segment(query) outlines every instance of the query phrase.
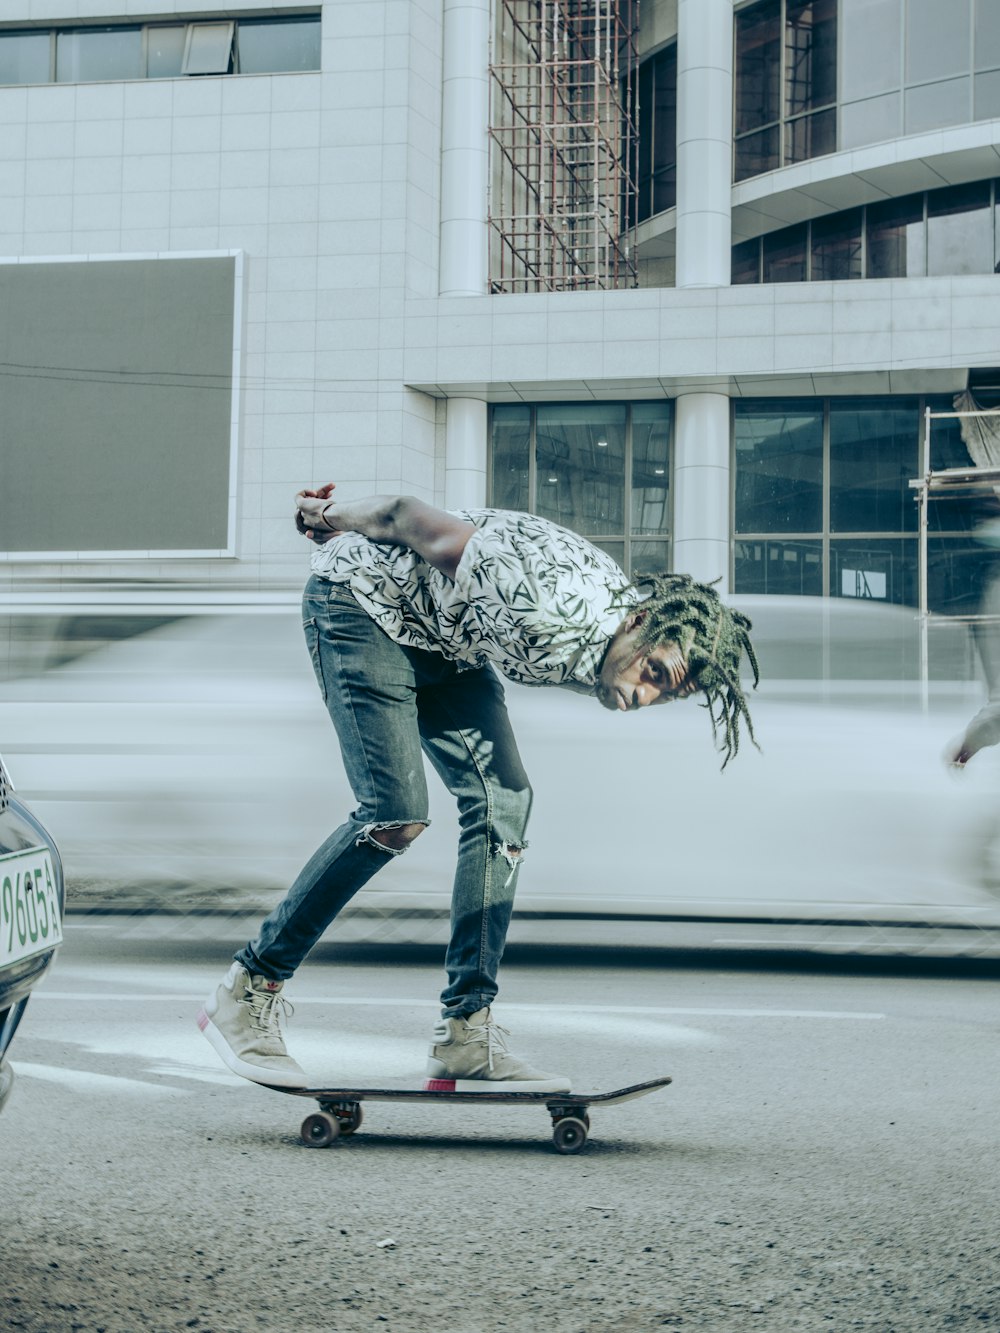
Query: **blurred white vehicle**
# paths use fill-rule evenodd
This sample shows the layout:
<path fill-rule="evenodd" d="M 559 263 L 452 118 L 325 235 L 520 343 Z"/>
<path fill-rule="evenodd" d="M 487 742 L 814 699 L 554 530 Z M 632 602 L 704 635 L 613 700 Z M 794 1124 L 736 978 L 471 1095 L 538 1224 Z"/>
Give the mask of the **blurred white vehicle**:
<path fill-rule="evenodd" d="M 872 602 L 763 597 L 732 599 L 754 619 L 763 683 L 749 696 L 760 753 L 745 734 L 738 757 L 720 774 L 707 711 L 690 701 L 622 716 L 569 692 L 506 686 L 510 711 L 535 794 L 529 849 L 517 892 L 520 919 L 591 917 L 759 922 L 937 922 L 975 933 L 1000 928 L 993 846 L 1000 819 L 1000 754 L 985 750 L 960 774 L 946 768 L 941 752 L 983 700 L 974 656 L 963 628 L 940 630 L 930 685 L 919 678 L 919 626 L 913 611 Z M 12 617 L 9 677 L 0 683 L 0 731 L 23 793 L 60 838 L 71 904 L 116 894 L 123 907 L 147 902 L 226 909 L 234 893 L 267 907 L 284 890 L 307 857 L 352 806 L 333 730 L 320 701 L 294 606 L 286 603 L 163 616 L 160 625 L 104 617 L 88 637 L 85 618 L 61 623 Z M 458 832 L 450 798 L 431 771 L 432 825 L 404 857 L 395 858 L 355 901 L 358 913 L 446 913 Z M 16 649 L 35 644 L 33 663 Z"/>

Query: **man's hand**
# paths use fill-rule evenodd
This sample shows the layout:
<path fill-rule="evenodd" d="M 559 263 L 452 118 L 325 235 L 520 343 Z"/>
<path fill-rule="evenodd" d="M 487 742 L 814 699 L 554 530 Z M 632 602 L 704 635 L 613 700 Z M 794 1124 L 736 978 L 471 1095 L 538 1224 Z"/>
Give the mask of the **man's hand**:
<path fill-rule="evenodd" d="M 336 484 L 331 482 L 313 490 L 305 489 L 296 494 L 296 505 L 295 524 L 298 532 L 318 544 L 324 544 L 340 531 L 324 522 L 322 515 L 323 510 L 329 503 Z"/>

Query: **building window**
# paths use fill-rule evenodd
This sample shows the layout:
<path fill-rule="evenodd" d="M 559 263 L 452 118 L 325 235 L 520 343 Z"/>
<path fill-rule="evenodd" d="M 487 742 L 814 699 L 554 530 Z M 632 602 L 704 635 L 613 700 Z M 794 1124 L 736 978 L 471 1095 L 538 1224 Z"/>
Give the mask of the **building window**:
<path fill-rule="evenodd" d="M 588 537 L 631 574 L 664 572 L 669 568 L 670 490 L 670 454 L 673 410 L 671 401 L 589 404 L 497 405 L 492 412 L 490 478 L 491 505 L 536 513 Z"/>
<path fill-rule="evenodd" d="M 951 411 L 948 399 L 885 398 L 847 398 L 826 400 L 744 400 L 734 403 L 734 592 L 870 598 L 910 606 L 917 606 L 917 513 L 909 481 L 919 473 L 925 406 Z M 941 611 L 974 609 L 978 594 L 975 545 L 969 536 L 978 516 L 965 501 L 947 501 L 931 507 L 929 587 L 931 608 Z M 954 420 L 936 421 L 932 441 L 932 467 L 969 466 L 970 460 Z"/>
<path fill-rule="evenodd" d="M 677 47 L 673 44 L 640 65 L 638 80 L 638 200 L 637 217 L 639 221 L 676 206 L 677 111 Z"/>
<path fill-rule="evenodd" d="M 1000 214 L 1000 189 L 997 182 L 984 181 L 886 201 L 785 228 L 733 247 L 731 277 L 734 284 L 980 274 L 996 273 L 1000 257 L 998 218 Z"/>
<path fill-rule="evenodd" d="M 101 25 L 26 32 L 0 31 L 0 85 L 113 81 L 243 73 L 254 74 L 318 70 L 320 66 L 320 17 L 318 13 L 296 16 L 157 24 Z"/>
<path fill-rule="evenodd" d="M 837 0 L 763 0 L 735 14 L 734 180 L 738 181 L 834 151 L 837 146 Z"/>

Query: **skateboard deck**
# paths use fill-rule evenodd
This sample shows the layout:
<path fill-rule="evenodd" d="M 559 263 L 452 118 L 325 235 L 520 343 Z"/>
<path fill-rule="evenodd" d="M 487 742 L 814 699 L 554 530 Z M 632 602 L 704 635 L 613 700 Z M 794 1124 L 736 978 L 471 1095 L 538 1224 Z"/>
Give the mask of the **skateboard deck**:
<path fill-rule="evenodd" d="M 317 1148 L 327 1147 L 339 1138 L 353 1134 L 362 1123 L 362 1102 L 441 1102 L 468 1105 L 499 1104 L 543 1104 L 551 1116 L 553 1143 L 558 1152 L 565 1154 L 580 1152 L 587 1140 L 590 1124 L 587 1108 L 594 1104 L 613 1105 L 643 1097 L 672 1083 L 671 1077 L 662 1077 L 606 1092 L 502 1091 L 498 1089 L 480 1092 L 427 1089 L 404 1085 L 375 1087 L 353 1086 L 296 1089 L 265 1085 L 288 1095 L 315 1099 L 320 1109 L 306 1116 L 301 1125 L 301 1139 L 306 1146 Z"/>

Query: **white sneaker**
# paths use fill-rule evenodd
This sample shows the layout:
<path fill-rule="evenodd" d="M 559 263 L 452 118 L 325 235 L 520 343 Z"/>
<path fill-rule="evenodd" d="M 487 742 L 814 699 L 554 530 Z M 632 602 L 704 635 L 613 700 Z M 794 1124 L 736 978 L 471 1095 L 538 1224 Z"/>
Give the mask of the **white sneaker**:
<path fill-rule="evenodd" d="M 250 972 L 234 961 L 222 982 L 198 1014 L 198 1026 L 229 1068 L 240 1076 L 265 1085 L 293 1088 L 308 1088 L 309 1082 L 303 1070 L 288 1054 L 281 1028 L 285 1015 L 292 1013 L 292 1006 L 280 994 L 283 984 Z"/>
<path fill-rule="evenodd" d="M 510 1053 L 506 1045 L 507 1031 L 494 1022 L 488 1006 L 467 1017 L 441 1019 L 435 1028 L 426 1069 L 425 1090 L 466 1092 L 569 1091 L 572 1085 L 568 1078 L 538 1071 Z"/>

